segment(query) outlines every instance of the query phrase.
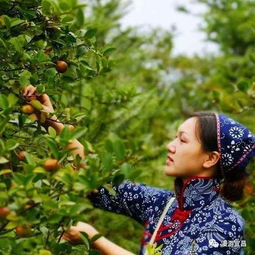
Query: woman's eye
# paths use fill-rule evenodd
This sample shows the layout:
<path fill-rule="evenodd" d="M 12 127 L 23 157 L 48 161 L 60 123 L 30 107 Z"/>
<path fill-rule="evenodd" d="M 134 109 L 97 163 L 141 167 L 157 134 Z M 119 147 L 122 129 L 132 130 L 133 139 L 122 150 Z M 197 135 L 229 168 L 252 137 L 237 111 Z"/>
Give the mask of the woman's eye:
<path fill-rule="evenodd" d="M 185 141 L 181 139 L 180 140 L 180 141 L 185 143 Z M 175 137 L 176 138 L 178 138 L 177 134 Z"/>

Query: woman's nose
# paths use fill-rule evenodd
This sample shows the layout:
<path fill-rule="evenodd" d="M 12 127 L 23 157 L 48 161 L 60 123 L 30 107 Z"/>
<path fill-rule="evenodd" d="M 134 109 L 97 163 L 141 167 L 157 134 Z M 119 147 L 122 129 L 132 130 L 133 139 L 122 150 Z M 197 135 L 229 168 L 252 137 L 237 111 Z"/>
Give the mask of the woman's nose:
<path fill-rule="evenodd" d="M 172 153 L 176 152 L 175 151 L 175 147 L 173 143 L 174 142 L 170 142 L 167 146 L 166 149 Z"/>

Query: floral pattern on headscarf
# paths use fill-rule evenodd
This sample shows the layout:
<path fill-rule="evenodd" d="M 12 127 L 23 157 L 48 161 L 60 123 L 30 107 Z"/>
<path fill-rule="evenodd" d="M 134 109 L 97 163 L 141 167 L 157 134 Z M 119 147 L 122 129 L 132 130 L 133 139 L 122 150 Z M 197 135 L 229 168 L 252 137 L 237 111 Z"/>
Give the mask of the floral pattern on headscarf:
<path fill-rule="evenodd" d="M 250 130 L 243 125 L 229 117 L 223 114 L 214 113 L 216 117 L 217 123 L 217 140 L 219 152 L 221 153 L 220 161 L 221 169 L 223 172 L 223 174 L 237 170 L 244 170 L 249 162 L 255 155 L 255 137 Z"/>

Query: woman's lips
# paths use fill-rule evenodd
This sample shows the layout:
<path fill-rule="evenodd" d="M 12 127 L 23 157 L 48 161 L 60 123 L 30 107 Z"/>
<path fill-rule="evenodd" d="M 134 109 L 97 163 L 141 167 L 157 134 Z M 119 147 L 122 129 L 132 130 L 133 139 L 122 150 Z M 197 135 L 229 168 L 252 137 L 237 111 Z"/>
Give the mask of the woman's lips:
<path fill-rule="evenodd" d="M 174 161 L 169 155 L 167 161 L 166 159 L 166 164 L 169 165 L 173 163 Z"/>
<path fill-rule="evenodd" d="M 173 163 L 174 162 L 169 159 L 166 160 L 166 165 L 169 165 Z"/>
<path fill-rule="evenodd" d="M 168 159 L 171 161 L 175 161 L 170 157 L 172 156 L 168 155 Z"/>

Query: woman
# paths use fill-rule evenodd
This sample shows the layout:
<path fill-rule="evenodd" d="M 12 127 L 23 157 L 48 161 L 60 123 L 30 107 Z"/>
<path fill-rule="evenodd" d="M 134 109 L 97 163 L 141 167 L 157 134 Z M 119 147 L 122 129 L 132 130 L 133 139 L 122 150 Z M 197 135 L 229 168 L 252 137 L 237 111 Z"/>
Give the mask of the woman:
<path fill-rule="evenodd" d="M 245 170 L 249 162 L 255 155 L 255 138 L 247 128 L 223 114 L 200 112 L 192 115 L 180 125 L 175 139 L 167 145 L 168 154 L 166 164 L 165 175 L 175 176 L 174 191 L 165 190 L 127 181 L 114 188 L 116 192 L 116 196 L 110 195 L 106 188 L 100 188 L 98 192 L 92 193 L 89 197 L 95 206 L 110 211 L 123 214 L 131 217 L 143 224 L 145 229 L 142 241 L 140 254 L 146 254 L 146 246 L 155 242 L 157 246 L 162 246 L 162 255 L 207 254 L 244 254 L 242 249 L 245 245 L 244 234 L 244 220 L 231 206 L 229 202 L 241 199 L 247 174 Z M 127 255 L 131 253 L 114 244 L 102 236 L 93 245 L 105 254 L 117 255 Z M 91 237 L 98 233 L 96 229 L 88 224 L 80 222 L 74 226 L 63 237 L 72 242 L 79 241 L 79 232 L 85 232 Z M 52 125 L 59 133 L 64 126 L 60 123 L 55 123 L 49 120 L 46 125 Z M 27 96 L 35 92 L 35 88 L 28 86 L 23 94 Z M 83 147 L 78 143 L 76 153 L 83 154 Z M 50 100 L 48 99 L 42 104 L 51 105 Z M 77 141 L 71 142 L 77 145 Z"/>

